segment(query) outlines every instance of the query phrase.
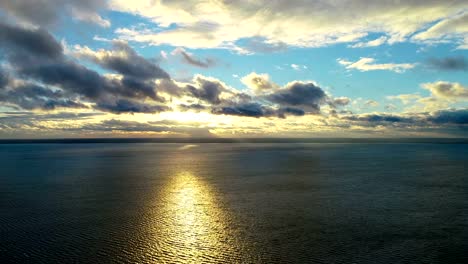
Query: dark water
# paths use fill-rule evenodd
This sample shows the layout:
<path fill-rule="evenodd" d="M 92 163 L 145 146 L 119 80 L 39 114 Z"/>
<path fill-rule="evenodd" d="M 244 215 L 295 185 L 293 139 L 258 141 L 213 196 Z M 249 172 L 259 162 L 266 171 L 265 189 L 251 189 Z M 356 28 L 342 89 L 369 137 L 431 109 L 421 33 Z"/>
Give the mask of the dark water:
<path fill-rule="evenodd" d="M 0 262 L 59 263 L 436 263 L 468 263 L 468 144 L 234 144 L 200 144 L 196 146 L 181 144 L 36 144 L 0 145 Z"/>

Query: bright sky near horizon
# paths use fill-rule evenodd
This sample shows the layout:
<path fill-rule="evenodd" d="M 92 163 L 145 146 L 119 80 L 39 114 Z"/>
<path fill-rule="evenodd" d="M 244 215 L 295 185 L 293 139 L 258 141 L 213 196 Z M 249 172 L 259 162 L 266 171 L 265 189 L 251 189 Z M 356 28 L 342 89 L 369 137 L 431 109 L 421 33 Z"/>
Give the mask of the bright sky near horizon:
<path fill-rule="evenodd" d="M 275 1 L 261 0 L 174 0 L 170 1 L 144 0 L 73 1 L 69 0 L 0 0 L 0 138 L 103 137 L 387 137 L 468 137 L 468 0 L 415 0 L 411 1 L 329 0 L 312 1 L 304 0 Z"/>

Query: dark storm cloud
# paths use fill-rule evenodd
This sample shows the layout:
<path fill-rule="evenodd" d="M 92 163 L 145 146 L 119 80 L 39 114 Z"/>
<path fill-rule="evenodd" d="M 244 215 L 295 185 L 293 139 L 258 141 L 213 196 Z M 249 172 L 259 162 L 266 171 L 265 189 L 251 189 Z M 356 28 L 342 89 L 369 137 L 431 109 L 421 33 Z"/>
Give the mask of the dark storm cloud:
<path fill-rule="evenodd" d="M 56 41 L 49 33 L 41 29 L 35 30 L 24 29 L 6 24 L 0 22 L 0 39 L 2 40 L 0 46 L 6 50 L 13 65 L 17 67 L 20 73 L 28 77 L 36 78 L 47 84 L 58 85 L 67 90 L 95 99 L 107 92 L 111 94 L 118 94 L 130 97 L 140 97 L 147 96 L 155 100 L 161 100 L 150 85 L 136 78 L 159 77 L 169 77 L 166 73 L 157 66 L 139 56 L 129 47 L 124 43 L 116 43 L 115 48 L 126 53 L 125 59 L 121 59 L 110 57 L 104 58 L 101 63 L 127 76 L 120 82 L 107 80 L 97 73 L 72 61 L 65 58 L 61 44 Z"/>
<path fill-rule="evenodd" d="M 197 98 L 210 103 L 216 105 L 221 103 L 220 94 L 224 91 L 228 91 L 219 81 L 205 79 L 201 77 L 197 77 L 196 82 L 199 87 L 197 88 L 191 85 L 188 85 L 187 88 L 193 97 Z"/>
<path fill-rule="evenodd" d="M 281 108 L 278 110 L 277 111 L 278 117 L 284 118 L 288 115 L 298 116 L 302 116 L 306 114 L 304 110 L 298 108 L 288 107 L 284 107 L 286 108 Z"/>
<path fill-rule="evenodd" d="M 206 109 L 207 107 L 203 105 L 199 104 L 182 104 L 178 105 L 181 109 L 186 111 L 189 110 L 201 111 Z"/>
<path fill-rule="evenodd" d="M 0 89 L 2 89 L 8 85 L 9 81 L 9 76 L 6 72 L 5 73 L 1 67 L 0 68 Z"/>
<path fill-rule="evenodd" d="M 78 56 L 88 59 L 107 69 L 117 72 L 125 76 L 141 79 L 168 79 L 170 75 L 153 62 L 137 54 L 127 43 L 119 41 L 113 41 L 113 48 L 112 52 L 106 52 L 98 55 L 86 53 L 82 54 L 78 53 Z"/>
<path fill-rule="evenodd" d="M 458 110 L 448 110 L 438 111 L 434 113 L 426 119 L 429 121 L 436 124 L 445 124 L 464 125 L 468 125 L 468 109 L 462 109 Z"/>
<path fill-rule="evenodd" d="M 3 100 L 16 105 L 25 109 L 32 109 L 36 108 L 51 109 L 58 107 L 83 107 L 83 104 L 76 102 L 73 98 L 82 97 L 97 105 L 99 109 L 114 112 L 159 112 L 166 108 L 134 102 L 130 99 L 143 99 L 148 98 L 161 103 L 165 100 L 157 94 L 153 83 L 146 78 L 163 78 L 170 77 L 156 65 L 137 55 L 128 45 L 120 43 L 115 44 L 118 50 L 127 53 L 124 60 L 119 60 L 112 57 L 104 60 L 104 64 L 124 75 L 122 79 L 114 79 L 105 77 L 94 71 L 89 69 L 65 56 L 62 46 L 47 32 L 41 29 L 31 30 L 0 23 L 0 49 L 7 52 L 7 57 L 12 67 L 16 72 L 17 77 L 41 82 L 45 87 L 37 88 L 13 87 L 7 94 L 3 92 Z M 48 86 L 60 88 L 62 98 L 58 99 Z M 64 96 L 73 97 L 71 99 Z"/>
<path fill-rule="evenodd" d="M 167 111 L 171 109 L 165 106 L 154 105 L 133 101 L 126 99 L 117 99 L 119 100 L 107 102 L 103 101 L 97 103 L 96 108 L 101 110 L 118 114 L 121 113 L 154 113 Z"/>
<path fill-rule="evenodd" d="M 323 90 L 319 87 L 312 83 L 295 82 L 282 89 L 278 90 L 271 94 L 267 96 L 267 99 L 273 102 L 281 105 L 290 106 L 302 106 L 308 108 L 311 112 L 316 113 L 320 113 L 320 105 L 326 102 L 327 96 Z"/>
<path fill-rule="evenodd" d="M 219 114 L 239 116 L 252 117 L 277 117 L 284 118 L 288 115 L 302 116 L 306 113 L 301 109 L 288 107 L 277 109 L 259 104 L 260 103 L 251 102 L 253 103 L 245 103 L 232 105 L 230 106 L 216 107 L 212 109 L 212 114 Z"/>
<path fill-rule="evenodd" d="M 23 65 L 16 65 L 19 66 L 18 72 L 24 77 L 36 79 L 46 84 L 59 86 L 66 91 L 82 95 L 89 99 L 97 99 L 103 95 L 107 90 L 116 90 L 113 86 L 113 82 L 105 80 L 104 78 L 97 73 L 87 68 L 72 61 L 62 60 L 46 62 L 41 64 L 29 65 L 31 64 Z"/>
<path fill-rule="evenodd" d="M 15 78 L 21 78 L 29 83 L 42 83 L 35 87 L 12 87 L 1 94 L 3 102 L 24 109 L 53 109 L 57 107 L 86 107 L 78 100 L 85 100 L 98 110 L 116 113 L 153 113 L 170 110 L 170 107 L 154 104 L 165 102 L 164 98 L 157 94 L 158 89 L 174 97 L 189 96 L 209 104 L 204 105 L 194 101 L 189 105 L 179 105 L 182 110 L 196 110 L 211 109 L 213 113 L 242 116 L 259 117 L 278 117 L 283 118 L 289 115 L 301 116 L 307 113 L 319 113 L 321 104 L 326 103 L 327 96 L 322 89 L 311 83 L 295 82 L 266 96 L 258 97 L 232 91 L 218 80 L 201 76 L 196 77 L 192 84 L 180 85 L 170 79 L 169 75 L 153 62 L 139 55 L 124 42 L 114 42 L 112 51 L 93 51 L 86 48 L 78 49 L 75 54 L 79 57 L 85 58 L 105 68 L 121 74 L 120 78 L 106 77 L 90 69 L 67 57 L 61 44 L 44 29 L 28 29 L 1 23 L 0 48 L 7 53 L 6 57 L 15 73 Z M 151 102 L 141 102 L 147 99 Z M 159 79 L 156 85 L 155 79 Z"/>
<path fill-rule="evenodd" d="M 4 90 L 0 91 L 0 102 L 4 102 L 11 105 L 20 107 L 20 108 L 28 110 L 37 109 L 52 110 L 58 107 L 67 108 L 87 108 L 87 106 L 83 104 L 73 100 L 64 97 L 63 93 L 60 91 L 54 91 L 35 84 L 25 84 L 15 87 L 14 89 Z"/>
<path fill-rule="evenodd" d="M 271 94 L 258 96 L 251 96 L 244 93 L 239 93 L 233 94 L 228 100 L 218 100 L 212 104 L 217 106 L 212 107 L 212 114 L 218 114 L 252 117 L 275 117 L 284 118 L 287 116 L 302 116 L 308 113 L 316 114 L 320 114 L 320 105 L 330 103 L 328 97 L 321 88 L 312 83 L 294 82 L 283 88 L 273 91 Z M 218 91 L 221 89 L 215 89 Z"/>
<path fill-rule="evenodd" d="M 68 15 L 72 8 L 83 12 L 94 13 L 98 10 L 105 7 L 107 1 L 89 0 L 13 0 L 0 0 L 0 11 L 2 11 L 9 15 L 13 16 L 17 18 L 35 25 L 48 26 L 56 23 L 61 16 Z"/>
<path fill-rule="evenodd" d="M 191 65 L 198 67 L 204 68 L 208 68 L 213 66 L 216 64 L 215 60 L 208 58 L 207 58 L 204 60 L 202 60 L 190 55 L 186 52 L 184 50 L 180 50 L 180 55 L 181 53 L 184 62 Z"/>
<path fill-rule="evenodd" d="M 33 78 L 49 85 L 60 86 L 63 90 L 82 95 L 89 99 L 97 101 L 109 96 L 122 96 L 130 98 L 137 98 L 142 99 L 148 97 L 156 101 L 163 101 L 163 99 L 157 95 L 153 86 L 143 81 L 131 78 L 124 78 L 120 80 L 116 79 L 109 79 L 102 76 L 100 74 L 70 60 L 60 60 L 34 65 L 21 65 L 19 72 L 25 77 Z"/>
<path fill-rule="evenodd" d="M 243 104 L 228 106 L 221 107 L 217 108 L 213 108 L 212 113 L 215 114 L 233 115 L 238 116 L 257 117 L 261 117 L 270 116 L 274 115 L 274 111 L 258 103 L 246 103 L 248 104 Z"/>
<path fill-rule="evenodd" d="M 365 114 L 361 115 L 357 115 L 347 116 L 342 117 L 342 119 L 346 119 L 352 121 L 357 121 L 373 123 L 389 122 L 392 123 L 410 123 L 415 121 L 415 119 L 411 117 L 404 117 L 399 115 L 385 114 Z"/>
<path fill-rule="evenodd" d="M 62 108 L 88 108 L 87 106 L 79 102 L 73 101 L 68 99 L 62 100 L 51 100 L 49 99 L 43 106 L 42 108 L 46 110 L 52 110 L 59 107 Z"/>
<path fill-rule="evenodd" d="M 429 59 L 427 63 L 430 67 L 438 70 L 457 71 L 467 71 L 468 69 L 468 61 L 465 57 L 461 56 L 460 56 L 455 57 L 435 58 L 433 58 Z"/>
<path fill-rule="evenodd" d="M 446 110 L 442 110 L 430 113 L 418 113 L 396 114 L 372 114 L 350 115 L 342 116 L 341 119 L 352 121 L 364 126 L 387 125 L 394 125 L 410 127 L 422 127 L 443 125 L 448 126 L 464 126 L 468 125 L 468 109 L 450 109 Z"/>
<path fill-rule="evenodd" d="M 90 98 L 96 98 L 98 97 L 104 83 L 100 75 L 84 67 L 66 59 L 64 55 L 62 46 L 47 32 L 41 29 L 34 30 L 26 29 L 2 23 L 0 23 L 0 48 L 7 52 L 10 63 L 14 66 L 21 76 L 36 79 L 50 85 L 57 85 Z"/>
<path fill-rule="evenodd" d="M 164 92 L 172 96 L 176 97 L 180 97 L 186 93 L 186 88 L 181 86 L 177 84 L 171 79 L 160 79 L 157 86 L 158 91 Z"/>
<path fill-rule="evenodd" d="M 43 29 L 36 29 L 36 30 L 21 28 L 4 23 L 0 21 L 0 45 L 7 48 L 7 51 L 14 52 L 13 55 L 20 52 L 24 52 L 36 56 L 40 57 L 57 58 L 63 56 L 63 49 L 60 43 L 57 42 L 53 36 Z"/>
<path fill-rule="evenodd" d="M 164 98 L 158 96 L 155 91 L 154 85 L 151 83 L 146 82 L 136 78 L 128 77 L 126 77 L 121 80 L 121 83 L 123 88 L 122 90 L 123 94 L 129 97 L 141 98 L 146 96 L 156 101 L 160 102 L 164 102 Z"/>

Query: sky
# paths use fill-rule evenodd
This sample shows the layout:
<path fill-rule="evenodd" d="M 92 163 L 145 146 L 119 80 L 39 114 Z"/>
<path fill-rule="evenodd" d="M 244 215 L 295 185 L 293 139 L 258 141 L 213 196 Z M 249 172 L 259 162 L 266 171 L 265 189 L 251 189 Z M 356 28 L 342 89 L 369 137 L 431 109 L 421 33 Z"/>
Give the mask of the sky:
<path fill-rule="evenodd" d="M 468 1 L 412 0 L 408 1 L 392 0 L 373 1 L 359 0 L 208 0 L 204 1 L 112 0 L 0 0 L 0 138 L 183 137 L 452 137 L 468 137 Z"/>

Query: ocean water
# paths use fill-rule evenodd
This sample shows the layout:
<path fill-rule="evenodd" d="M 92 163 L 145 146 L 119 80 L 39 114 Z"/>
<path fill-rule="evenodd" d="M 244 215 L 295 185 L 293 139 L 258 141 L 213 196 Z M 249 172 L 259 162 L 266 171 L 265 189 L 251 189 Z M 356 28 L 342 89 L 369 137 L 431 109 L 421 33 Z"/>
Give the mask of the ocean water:
<path fill-rule="evenodd" d="M 0 263 L 387 263 L 468 263 L 468 144 L 405 144 L 262 143 L 176 144 L 152 143 L 108 144 L 0 144 Z"/>

